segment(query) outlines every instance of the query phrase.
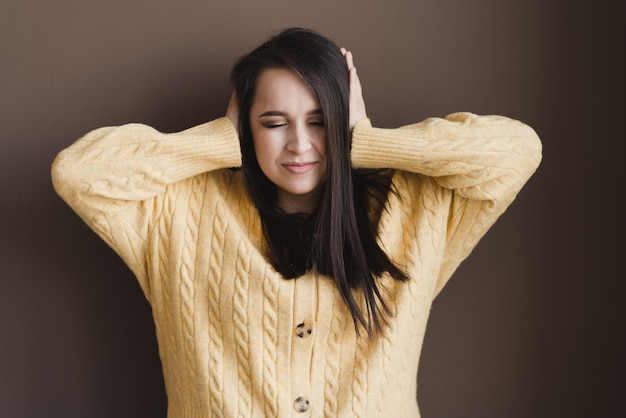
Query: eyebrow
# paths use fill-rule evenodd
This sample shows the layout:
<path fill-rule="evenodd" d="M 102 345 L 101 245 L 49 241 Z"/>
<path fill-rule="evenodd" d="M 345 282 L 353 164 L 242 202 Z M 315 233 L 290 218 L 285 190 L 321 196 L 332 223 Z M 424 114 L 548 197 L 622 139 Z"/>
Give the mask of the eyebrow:
<path fill-rule="evenodd" d="M 260 118 L 264 117 L 281 116 L 287 116 L 289 115 L 285 112 L 276 110 L 269 110 L 259 115 Z M 322 115 L 322 111 L 318 108 L 307 112 L 307 115 Z"/>

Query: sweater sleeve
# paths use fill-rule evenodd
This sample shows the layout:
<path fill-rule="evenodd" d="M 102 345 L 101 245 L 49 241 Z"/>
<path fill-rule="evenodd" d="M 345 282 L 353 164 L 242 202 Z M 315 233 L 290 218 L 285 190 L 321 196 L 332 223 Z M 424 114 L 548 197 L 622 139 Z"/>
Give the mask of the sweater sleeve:
<path fill-rule="evenodd" d="M 429 118 L 422 122 L 395 129 L 374 128 L 367 119 L 358 122 L 353 132 L 352 163 L 355 168 L 391 168 L 415 173 L 429 177 L 442 188 L 451 192 L 446 238 L 446 248 L 436 288 L 437 294 L 458 266 L 469 254 L 480 239 L 512 202 L 523 186 L 537 169 L 542 157 L 542 146 L 538 136 L 533 129 L 519 121 L 500 116 L 480 116 L 469 113 L 456 113 L 443 118 Z"/>
<path fill-rule="evenodd" d="M 165 134 L 143 124 L 129 124 L 116 127 L 103 127 L 90 132 L 59 153 L 52 164 L 52 183 L 57 193 L 100 237 L 120 255 L 138 278 L 146 294 L 147 279 L 145 265 L 145 254 L 149 229 L 157 213 L 154 201 L 162 196 L 169 185 L 202 173 L 222 168 L 241 166 L 241 155 L 237 135 L 231 122 L 224 117 L 180 132 Z"/>

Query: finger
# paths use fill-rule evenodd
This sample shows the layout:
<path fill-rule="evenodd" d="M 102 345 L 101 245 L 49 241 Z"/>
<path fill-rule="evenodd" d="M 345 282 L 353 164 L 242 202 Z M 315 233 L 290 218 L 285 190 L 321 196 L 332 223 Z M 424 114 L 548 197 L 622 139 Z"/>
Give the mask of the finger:
<path fill-rule="evenodd" d="M 350 71 L 354 66 L 353 61 L 353 57 L 351 52 L 349 51 L 347 51 L 345 55 L 347 64 Z"/>
<path fill-rule="evenodd" d="M 356 67 L 352 67 L 350 70 L 350 85 L 351 91 L 353 91 L 356 95 L 360 96 L 362 93 L 362 89 L 359 77 L 357 71 Z"/>
<path fill-rule="evenodd" d="M 353 57 L 351 51 L 349 51 L 345 48 L 340 48 L 346 62 L 346 64 L 349 70 L 351 70 L 354 66 L 353 61 Z"/>

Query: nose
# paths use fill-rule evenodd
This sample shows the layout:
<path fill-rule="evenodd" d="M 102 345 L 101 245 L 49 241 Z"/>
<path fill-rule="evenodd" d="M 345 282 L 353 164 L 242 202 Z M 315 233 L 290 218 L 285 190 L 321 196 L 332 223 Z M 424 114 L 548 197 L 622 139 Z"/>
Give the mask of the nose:
<path fill-rule="evenodd" d="M 296 125 L 292 127 L 289 132 L 289 136 L 287 144 L 287 150 L 295 154 L 301 154 L 311 149 L 312 146 L 311 141 L 307 127 L 305 126 Z"/>

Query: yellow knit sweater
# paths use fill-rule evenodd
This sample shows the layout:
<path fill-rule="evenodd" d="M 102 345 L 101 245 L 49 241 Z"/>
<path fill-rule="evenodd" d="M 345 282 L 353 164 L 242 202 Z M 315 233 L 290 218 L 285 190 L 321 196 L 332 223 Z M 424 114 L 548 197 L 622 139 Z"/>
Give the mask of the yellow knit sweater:
<path fill-rule="evenodd" d="M 353 131 L 352 163 L 356 168 L 392 168 L 397 196 L 391 194 L 379 224 L 379 241 L 392 260 L 407 271 L 410 279 L 406 284 L 382 277 L 382 294 L 394 313 L 383 333 L 374 339 L 356 338 L 353 321 L 332 279 L 312 273 L 294 280 L 285 280 L 268 264 L 257 212 L 246 196 L 240 170 L 241 158 L 237 135 L 228 118 L 220 118 L 181 132 L 165 134 L 140 124 L 101 128 L 91 132 L 59 154 L 53 164 L 52 175 L 55 190 L 101 238 L 111 246 L 133 271 L 153 310 L 168 399 L 168 417 L 420 417 L 415 394 L 420 351 L 432 300 L 537 168 L 541 158 L 541 144 L 535 132 L 523 123 L 502 117 L 456 113 L 443 119 L 431 118 L 420 123 L 396 129 L 373 128 L 367 119 L 360 121 Z"/>

